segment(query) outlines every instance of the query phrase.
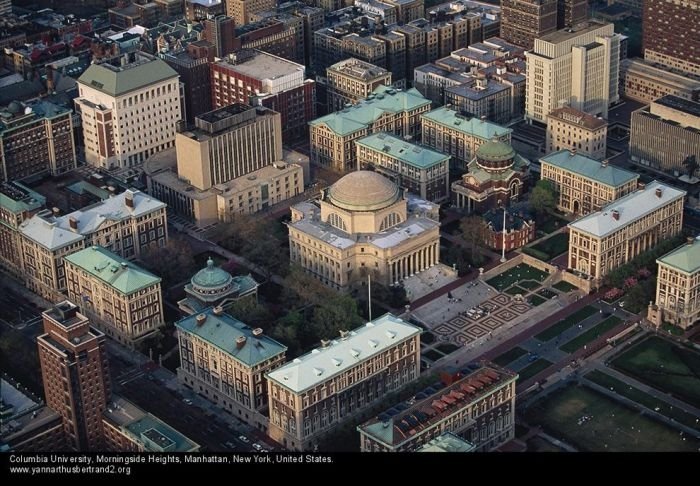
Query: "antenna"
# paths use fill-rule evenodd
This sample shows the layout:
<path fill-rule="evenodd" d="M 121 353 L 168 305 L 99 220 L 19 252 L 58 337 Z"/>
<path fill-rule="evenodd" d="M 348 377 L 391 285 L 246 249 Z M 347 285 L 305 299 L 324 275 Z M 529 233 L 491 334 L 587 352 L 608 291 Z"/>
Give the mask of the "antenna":
<path fill-rule="evenodd" d="M 368 301 L 369 319 L 370 323 L 372 320 L 372 311 L 371 290 L 371 275 L 372 274 L 368 273 Z"/>

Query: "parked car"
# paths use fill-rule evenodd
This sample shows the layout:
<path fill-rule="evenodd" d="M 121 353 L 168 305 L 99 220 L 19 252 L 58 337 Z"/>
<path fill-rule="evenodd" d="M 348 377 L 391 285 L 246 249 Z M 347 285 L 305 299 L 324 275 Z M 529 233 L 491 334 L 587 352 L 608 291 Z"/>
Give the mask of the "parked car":
<path fill-rule="evenodd" d="M 252 446 L 256 451 L 262 451 L 263 449 L 263 448 L 260 444 L 256 443 L 253 443 Z"/>
<path fill-rule="evenodd" d="M 183 398 L 183 402 L 188 405 L 192 405 L 193 403 L 191 399 L 187 398 Z"/>
<path fill-rule="evenodd" d="M 242 435 L 241 435 L 237 438 L 243 442 L 245 443 L 249 443 L 250 441 L 246 436 Z"/>

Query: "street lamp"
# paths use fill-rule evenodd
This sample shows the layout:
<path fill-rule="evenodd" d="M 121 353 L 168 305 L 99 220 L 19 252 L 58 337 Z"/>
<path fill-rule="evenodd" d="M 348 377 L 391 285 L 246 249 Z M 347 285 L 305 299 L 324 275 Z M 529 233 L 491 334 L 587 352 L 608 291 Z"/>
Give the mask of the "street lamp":
<path fill-rule="evenodd" d="M 502 251 L 502 255 L 500 260 L 501 264 L 506 262 L 505 252 L 506 244 L 506 234 L 507 236 L 506 227 L 506 208 L 504 205 L 503 224 L 503 232 Z"/>

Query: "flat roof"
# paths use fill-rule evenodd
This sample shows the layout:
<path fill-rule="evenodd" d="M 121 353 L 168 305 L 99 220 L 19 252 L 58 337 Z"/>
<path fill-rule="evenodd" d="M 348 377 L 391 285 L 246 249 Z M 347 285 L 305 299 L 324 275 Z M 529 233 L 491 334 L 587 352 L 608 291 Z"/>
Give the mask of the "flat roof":
<path fill-rule="evenodd" d="M 349 332 L 347 336 L 332 340 L 327 347 L 318 348 L 268 373 L 267 378 L 296 393 L 301 393 L 337 375 L 399 343 L 421 333 L 421 329 L 391 314 L 386 314 L 362 326 Z"/>
<path fill-rule="evenodd" d="M 226 60 L 222 60 L 217 63 L 229 69 L 258 80 L 267 79 L 273 79 L 288 75 L 299 71 L 304 72 L 304 66 L 271 54 L 261 51 L 255 50 L 252 54 L 246 53 L 247 56 L 233 63 Z"/>
<path fill-rule="evenodd" d="M 475 450 L 476 446 L 472 443 L 450 432 L 446 432 L 433 439 L 415 451 L 418 452 L 434 452 L 465 453 Z"/>
<path fill-rule="evenodd" d="M 603 119 L 571 107 L 563 107 L 552 110 L 547 116 L 548 117 L 556 118 L 565 122 L 575 124 L 590 130 L 595 130 L 607 126 L 607 122 Z"/>
<path fill-rule="evenodd" d="M 364 61 L 354 58 L 350 58 L 332 65 L 326 69 L 328 71 L 339 72 L 358 79 L 369 80 L 385 76 L 389 73 L 386 69 Z"/>
<path fill-rule="evenodd" d="M 421 169 L 426 169 L 449 160 L 450 156 L 421 145 L 415 144 L 408 142 L 403 139 L 388 133 L 376 133 L 362 138 L 355 141 L 356 145 L 362 146 L 376 151 L 384 153 L 391 157 L 402 161 L 414 167 Z"/>
<path fill-rule="evenodd" d="M 654 180 L 642 190 L 638 190 L 609 204 L 599 211 L 588 215 L 569 224 L 569 227 L 600 238 L 604 237 L 617 231 L 646 215 L 675 200 L 685 197 L 686 192 Z M 618 219 L 613 218 L 613 211 L 617 211 Z M 656 194 L 656 189 L 660 189 L 660 198 Z"/>
<path fill-rule="evenodd" d="M 214 185 L 212 188 L 222 195 L 231 192 L 236 193 L 261 184 L 267 184 L 275 176 L 287 174 L 298 170 L 303 171 L 302 167 L 297 164 L 290 164 L 283 162 L 276 162 L 252 172 L 234 179 L 225 183 Z"/>
<path fill-rule="evenodd" d="M 608 25 L 610 23 L 591 19 L 573 26 L 570 28 L 561 29 L 543 36 L 538 39 L 542 41 L 557 44 Z"/>
<path fill-rule="evenodd" d="M 510 90 L 510 87 L 491 79 L 486 80 L 487 83 L 485 88 L 476 88 L 476 82 L 475 78 L 471 83 L 467 78 L 465 83 L 445 88 L 445 93 L 449 92 L 453 93 L 457 96 L 463 97 L 472 100 L 479 100 L 491 95 L 501 92 Z"/>
<path fill-rule="evenodd" d="M 486 140 L 490 140 L 495 137 L 500 137 L 512 134 L 512 129 L 501 126 L 492 122 L 474 117 L 465 117 L 454 110 L 446 107 L 441 107 L 421 115 L 421 118 L 427 119 L 451 129 Z"/>
<path fill-rule="evenodd" d="M 0 184 L 0 206 L 13 213 L 19 213 L 23 211 L 30 211 L 38 209 L 42 207 L 46 204 L 46 198 L 38 193 L 18 182 L 12 181 Z"/>
<path fill-rule="evenodd" d="M 574 153 L 569 150 L 561 150 L 548 154 L 540 159 L 541 162 L 550 164 L 559 168 L 612 187 L 618 187 L 630 182 L 639 178 L 639 175 L 609 164 L 605 165 L 599 161 L 578 153 Z"/>
<path fill-rule="evenodd" d="M 693 274 L 700 270 L 700 240 L 696 239 L 690 244 L 686 244 L 657 259 L 658 263 L 670 266 L 688 274 Z"/>
<path fill-rule="evenodd" d="M 667 95 L 654 101 L 653 103 L 686 113 L 696 117 L 700 117 L 700 102 L 697 102 L 689 100 L 672 95 Z"/>

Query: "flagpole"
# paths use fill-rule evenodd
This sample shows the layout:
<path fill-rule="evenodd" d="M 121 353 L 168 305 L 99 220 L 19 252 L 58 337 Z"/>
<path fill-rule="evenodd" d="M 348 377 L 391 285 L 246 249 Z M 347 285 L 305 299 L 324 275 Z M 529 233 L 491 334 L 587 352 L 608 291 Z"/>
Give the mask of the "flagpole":
<path fill-rule="evenodd" d="M 368 273 L 368 301 L 369 321 L 372 321 L 372 312 L 371 291 L 371 274 Z"/>

